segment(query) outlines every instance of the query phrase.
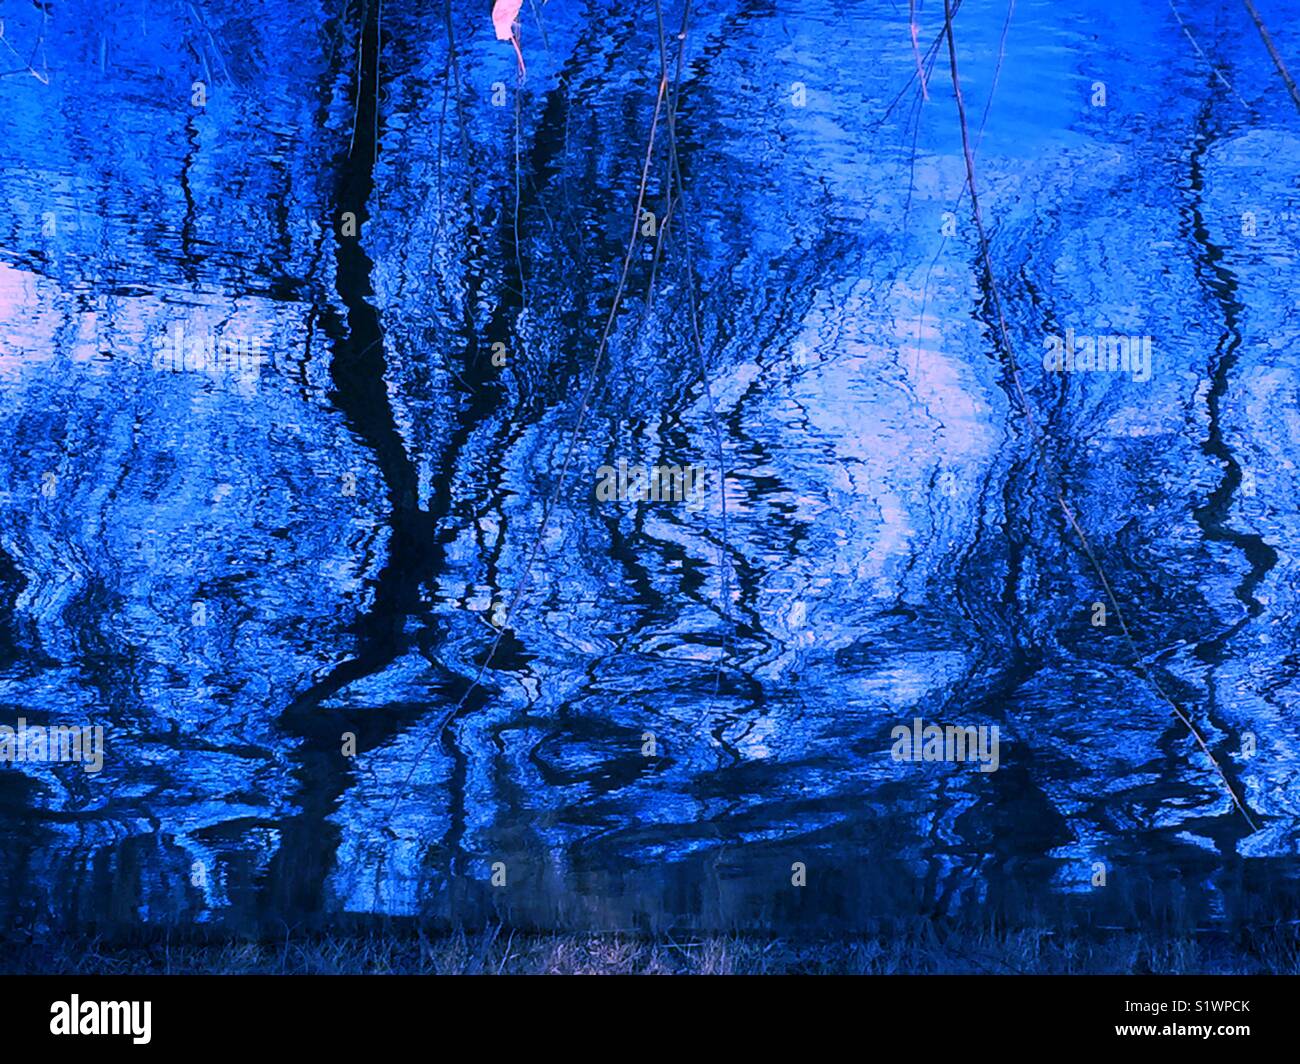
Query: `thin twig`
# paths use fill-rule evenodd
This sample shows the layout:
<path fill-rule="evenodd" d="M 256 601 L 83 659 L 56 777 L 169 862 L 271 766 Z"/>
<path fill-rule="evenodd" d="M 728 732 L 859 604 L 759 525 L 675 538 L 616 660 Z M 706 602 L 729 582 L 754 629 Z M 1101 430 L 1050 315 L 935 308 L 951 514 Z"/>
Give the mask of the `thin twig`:
<path fill-rule="evenodd" d="M 362 11 L 357 49 L 356 72 L 356 85 L 354 103 L 354 119 L 349 146 L 349 160 L 354 147 L 360 108 L 362 64 L 364 52 L 364 36 L 369 4 L 368 0 Z"/>
<path fill-rule="evenodd" d="M 923 68 L 918 39 L 919 29 L 915 12 L 915 0 L 909 0 L 909 30 L 916 67 L 916 76 L 920 83 L 923 100 L 928 101 L 929 97 L 925 73 Z"/>
<path fill-rule="evenodd" d="M 1251 110 L 1250 105 L 1244 100 L 1227 79 L 1203 51 L 1178 11 L 1173 0 L 1168 0 L 1171 11 L 1197 54 L 1210 68 L 1215 77 L 1230 91 L 1247 110 Z"/>
<path fill-rule="evenodd" d="M 1300 91 L 1277 50 L 1267 29 L 1252 0 L 1243 0 L 1246 7 L 1277 69 L 1287 88 L 1290 95 L 1298 110 L 1300 110 Z"/>
<path fill-rule="evenodd" d="M 474 691 L 478 689 L 509 627 L 509 621 L 516 607 L 521 604 L 530 588 L 533 569 L 541 548 L 549 522 L 566 482 L 577 444 L 598 379 L 608 342 L 621 305 L 639 233 L 640 216 L 644 201 L 659 120 L 667 88 L 667 78 L 660 78 L 637 198 L 632 215 L 631 233 L 624 257 L 620 277 L 600 339 L 554 490 L 545 506 L 539 528 L 528 553 L 519 586 L 507 603 L 500 626 L 484 660 L 469 687 L 418 751 L 402 785 L 395 795 L 387 817 L 390 822 L 424 755 L 434 742 L 438 741 Z"/>
<path fill-rule="evenodd" d="M 997 316 L 1002 353 L 1008 366 L 1021 405 L 1040 450 L 1046 455 L 1046 435 L 1037 420 L 1022 383 L 993 270 L 992 262 L 978 198 L 973 158 L 960 82 L 952 23 L 951 0 L 945 0 L 945 27 L 952 80 L 962 138 L 967 180 L 983 265 Z M 1148 668 L 1125 619 L 1119 602 L 1092 546 L 1058 484 L 1055 489 L 1058 502 L 1068 523 L 1078 537 L 1116 616 L 1125 640 L 1135 660 L 1135 667 L 1188 729 L 1210 762 L 1234 803 L 1254 831 L 1257 825 L 1216 759 L 1203 736 L 1187 714 L 1156 680 Z"/>
<path fill-rule="evenodd" d="M 458 129 L 461 142 L 462 164 L 466 170 L 468 191 L 466 196 L 471 224 L 477 235 L 480 231 L 477 213 L 472 157 L 463 107 L 459 57 L 455 41 L 450 0 L 444 2 L 444 20 L 447 33 L 449 54 L 453 73 Z"/>
<path fill-rule="evenodd" d="M 379 128 L 380 120 L 380 70 L 382 47 L 382 0 L 376 0 L 377 6 L 375 58 L 375 97 L 372 168 L 377 167 L 380 136 Z M 377 214 L 379 206 L 376 192 L 374 208 Z"/>
<path fill-rule="evenodd" d="M 730 607 L 730 553 L 727 496 L 727 471 L 722 433 L 712 392 L 699 329 L 699 312 L 694 273 L 693 252 L 687 222 L 687 200 L 677 147 L 676 128 L 676 110 L 679 99 L 687 28 L 692 0 L 686 0 L 683 13 L 672 98 L 667 121 L 670 146 L 670 165 L 677 184 L 676 202 L 680 203 L 692 340 L 702 382 L 717 455 L 721 512 L 722 540 L 719 552 L 720 592 L 723 618 L 726 628 L 719 654 L 715 679 L 714 698 L 719 693 L 723 667 L 727 656 L 728 636 L 735 637 Z M 661 77 L 667 77 L 667 50 L 664 32 L 661 0 L 655 0 L 661 62 Z"/>
<path fill-rule="evenodd" d="M 521 317 L 527 313 L 527 290 L 519 243 L 519 216 L 521 196 L 520 149 L 521 110 L 524 75 L 521 68 L 518 78 L 515 92 L 514 137 L 514 194 L 513 217 L 513 235 L 514 251 L 520 287 L 521 308 Z"/>

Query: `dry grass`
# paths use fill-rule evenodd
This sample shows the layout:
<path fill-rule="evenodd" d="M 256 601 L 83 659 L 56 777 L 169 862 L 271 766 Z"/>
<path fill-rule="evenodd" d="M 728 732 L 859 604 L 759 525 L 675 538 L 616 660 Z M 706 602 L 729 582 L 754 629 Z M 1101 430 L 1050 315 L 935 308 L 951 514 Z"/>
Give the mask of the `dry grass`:
<path fill-rule="evenodd" d="M 1245 940 L 1214 933 L 1162 939 L 1129 930 L 1103 936 L 1069 937 L 1039 929 L 1017 931 L 996 937 L 986 934 L 949 934 L 941 942 L 932 931 L 903 938 L 863 938 L 801 942 L 741 934 L 648 939 L 626 934 L 520 933 L 498 927 L 479 932 L 459 931 L 432 937 L 421 931 L 310 935 L 277 942 L 211 938 L 180 941 L 165 936 L 137 942 L 63 939 L 0 944 L 0 971 L 15 973 L 130 974 L 945 974 L 1255 973 L 1300 973 L 1300 946 L 1294 929 Z"/>

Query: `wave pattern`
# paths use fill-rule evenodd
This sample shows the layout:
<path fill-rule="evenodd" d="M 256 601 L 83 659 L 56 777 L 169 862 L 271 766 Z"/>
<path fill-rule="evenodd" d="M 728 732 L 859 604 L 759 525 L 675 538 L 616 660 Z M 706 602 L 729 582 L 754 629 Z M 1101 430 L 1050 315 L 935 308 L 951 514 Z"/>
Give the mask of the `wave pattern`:
<path fill-rule="evenodd" d="M 892 915 L 997 911 L 1017 920 L 1071 905 L 1101 920 L 1222 917 L 1292 893 L 1300 835 L 1297 526 L 1297 117 L 1243 13 L 1226 0 L 1184 18 L 1220 71 L 1209 71 L 1167 6 L 961 5 L 954 23 L 994 277 L 982 269 L 939 10 L 919 15 L 927 98 L 919 93 L 905 11 L 866 2 L 703 3 L 657 10 L 597 1 L 524 5 L 524 81 L 486 14 L 418 3 L 84 5 L 5 12 L 4 39 L 33 60 L 0 80 L 0 172 L 0 724 L 104 726 L 104 769 L 33 760 L 0 767 L 0 909 L 10 923 L 296 921 L 367 912 L 594 926 L 856 925 Z M 916 721 L 999 730 L 998 767 L 896 759 L 895 728 Z M 702 469 L 699 495 L 675 502 L 601 498 L 602 470 L 622 464 Z M 1049 338 L 1122 337 L 1151 358 L 1143 372 L 1051 372 Z M 1138 669 L 1085 549 L 1055 504 L 1058 485 L 1079 517 L 1143 655 Z M 1037 445 L 999 345 L 998 296 L 1019 374 L 1047 442 Z M 1182 705 L 1224 770 L 1222 780 L 1149 679 Z M 1278 47 L 1300 55 L 1279 1 Z"/>

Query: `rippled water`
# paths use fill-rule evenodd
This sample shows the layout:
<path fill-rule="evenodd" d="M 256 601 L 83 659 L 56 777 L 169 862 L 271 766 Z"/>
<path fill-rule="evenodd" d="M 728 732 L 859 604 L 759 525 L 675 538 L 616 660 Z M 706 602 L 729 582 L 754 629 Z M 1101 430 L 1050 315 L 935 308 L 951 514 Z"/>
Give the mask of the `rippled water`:
<path fill-rule="evenodd" d="M 7 924 L 302 921 L 350 911 L 602 927 L 858 925 L 888 915 L 1085 913 L 1100 921 L 1227 919 L 1266 905 L 1293 915 L 1300 808 L 1298 604 L 1300 118 L 1241 4 L 963 2 L 953 25 L 994 285 L 983 268 L 936 0 L 917 14 L 928 99 L 919 94 L 905 3 L 693 3 L 678 72 L 680 5 L 664 9 L 665 89 L 654 6 L 556 0 L 524 4 L 524 83 L 482 5 L 63 2 L 4 6 L 0 223 L 0 724 L 103 726 L 104 767 L 30 761 L 0 766 L 0 908 Z M 894 729 L 916 721 L 999 729 L 998 767 L 896 760 Z M 1148 336 L 1151 374 L 1045 370 L 1047 336 Z M 622 463 L 702 468 L 700 491 L 676 502 L 602 498 L 602 468 Z M 1290 0 L 1263 9 L 1280 52 L 1300 69 L 1300 22 Z M 1058 487 L 1078 518 L 1142 656 L 1139 669 L 1099 575 L 1057 502 Z M 1222 779 L 1160 691 L 1182 707 L 1223 769 Z M 999 306 L 1018 369 L 1008 371 Z"/>

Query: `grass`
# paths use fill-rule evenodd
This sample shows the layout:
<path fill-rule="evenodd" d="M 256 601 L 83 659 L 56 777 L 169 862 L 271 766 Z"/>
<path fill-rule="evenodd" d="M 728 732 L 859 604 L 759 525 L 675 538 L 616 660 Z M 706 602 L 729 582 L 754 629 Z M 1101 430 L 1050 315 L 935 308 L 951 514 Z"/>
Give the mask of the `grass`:
<path fill-rule="evenodd" d="M 19 974 L 773 974 L 1186 974 L 1300 973 L 1300 939 L 1294 926 L 1253 935 L 1202 932 L 1170 937 L 1131 930 L 1070 935 L 1041 929 L 943 934 L 933 925 L 924 925 L 908 935 L 802 940 L 724 934 L 647 938 L 625 933 L 523 933 L 498 926 L 475 932 L 457 931 L 431 935 L 420 929 L 308 935 L 275 941 L 158 932 L 128 940 L 97 937 L 0 942 L 0 972 Z"/>

